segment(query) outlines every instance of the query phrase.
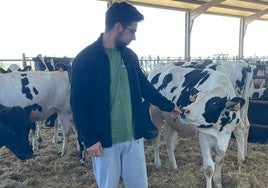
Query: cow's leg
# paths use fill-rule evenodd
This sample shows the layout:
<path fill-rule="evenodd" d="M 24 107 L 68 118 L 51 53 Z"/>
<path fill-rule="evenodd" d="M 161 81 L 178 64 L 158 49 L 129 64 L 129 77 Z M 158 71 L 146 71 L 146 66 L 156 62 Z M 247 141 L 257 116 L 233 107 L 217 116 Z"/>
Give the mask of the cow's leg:
<path fill-rule="evenodd" d="M 246 119 L 246 125 L 245 134 L 244 132 L 245 136 L 244 150 L 245 152 L 244 151 L 245 160 L 248 156 L 248 138 L 249 134 L 250 124 L 247 116 Z"/>
<path fill-rule="evenodd" d="M 154 164 L 156 168 L 160 168 L 161 166 L 161 161 L 159 153 L 159 147 L 160 139 L 161 135 L 159 133 L 158 136 L 152 140 L 154 149 Z M 159 128 L 158 131 L 160 131 Z"/>
<path fill-rule="evenodd" d="M 79 158 L 80 164 L 84 165 L 83 164 L 86 162 L 85 151 L 86 150 L 85 146 L 80 138 L 78 138 L 77 141 L 77 146 L 79 149 L 79 154 L 80 160 Z"/>
<path fill-rule="evenodd" d="M 247 148 L 248 143 L 248 139 L 250 124 L 248 118 L 249 117 L 245 117 L 244 121 L 245 123 L 244 122 L 245 127 L 243 128 L 244 138 L 245 142 L 244 143 L 244 148 L 243 146 L 244 150 L 244 159 L 246 159 L 248 155 L 248 146 Z"/>
<path fill-rule="evenodd" d="M 85 152 L 86 148 L 83 142 L 81 137 L 75 127 L 73 127 L 73 131 L 74 130 L 77 137 L 76 141 L 77 143 L 77 150 L 79 153 L 79 160 L 81 165 L 84 165 L 82 164 L 86 163 L 86 161 Z"/>
<path fill-rule="evenodd" d="M 169 126 L 167 128 L 166 140 L 166 144 L 168 156 L 169 160 L 170 168 L 174 170 L 177 169 L 177 165 L 175 155 L 174 153 L 176 144 L 175 144 L 176 142 L 178 133 L 173 129 Z"/>
<path fill-rule="evenodd" d="M 35 135 L 36 133 L 36 128 L 35 130 L 31 129 L 29 135 L 30 139 L 31 137 L 32 143 L 32 150 L 36 150 L 37 148 L 37 143 Z"/>
<path fill-rule="evenodd" d="M 221 177 L 221 167 L 225 154 L 225 153 L 218 154 L 218 152 L 215 157 L 215 169 L 213 179 L 213 181 L 215 188 L 222 188 Z"/>
<path fill-rule="evenodd" d="M 157 107 L 153 106 L 150 107 L 150 112 L 152 123 L 157 127 L 158 131 L 158 136 L 152 140 L 152 141 L 154 148 L 154 164 L 156 168 L 160 168 L 161 166 L 161 161 L 159 153 L 159 146 L 161 135 L 161 129 L 163 122 L 163 118 L 162 113 Z"/>
<path fill-rule="evenodd" d="M 238 165 L 240 168 L 243 164 L 243 163 L 247 156 L 247 145 L 249 130 L 250 124 L 248 118 L 248 114 L 247 116 L 248 110 L 249 102 L 248 99 L 244 106 L 241 110 L 241 117 L 239 125 L 238 125 L 234 131 L 233 131 L 236 138 L 237 143 L 238 147 L 237 153 Z"/>
<path fill-rule="evenodd" d="M 36 140 L 37 142 L 41 142 L 42 141 L 41 132 L 42 121 L 38 121 L 37 123 L 36 121 L 36 130 L 37 128 L 36 136 Z"/>
<path fill-rule="evenodd" d="M 222 151 L 216 151 L 215 162 L 215 169 L 213 179 L 213 181 L 215 188 L 222 188 L 221 179 L 221 167 L 225 154 L 225 150 L 224 152 Z"/>
<path fill-rule="evenodd" d="M 39 124 L 39 122 L 33 122 L 32 125 L 30 132 L 30 136 L 32 140 L 32 150 L 37 150 L 38 148 L 37 136 L 36 135 L 38 131 L 37 131 Z"/>
<path fill-rule="evenodd" d="M 238 164 L 240 166 L 242 166 L 245 159 L 245 146 L 246 144 L 244 143 L 248 141 L 246 140 L 245 139 L 245 135 L 244 128 L 246 128 L 241 126 L 244 126 L 240 123 L 236 128 L 234 131 L 234 133 L 236 140 L 238 148 L 237 154 Z"/>
<path fill-rule="evenodd" d="M 61 122 L 61 126 L 63 137 L 63 139 L 61 151 L 61 156 L 64 156 L 66 154 L 68 145 L 70 129 L 71 129 L 72 125 L 71 115 L 67 113 L 61 113 L 63 112 L 59 113 L 58 112 L 59 120 L 60 124 Z"/>
<path fill-rule="evenodd" d="M 203 165 L 204 173 L 206 180 L 206 188 L 212 188 L 212 178 L 214 174 L 214 163 L 212 159 L 211 152 L 211 147 L 210 143 L 213 142 L 215 142 L 215 140 L 210 137 L 209 136 L 205 134 L 200 132 L 199 135 L 199 141 L 202 157 L 203 161 Z"/>
<path fill-rule="evenodd" d="M 52 140 L 52 144 L 56 145 L 58 141 L 58 137 L 59 123 L 60 123 L 58 118 L 57 118 L 54 123 L 54 131 Z"/>
<path fill-rule="evenodd" d="M 242 114 L 243 121 L 245 125 L 244 132 L 245 141 L 244 146 L 244 158 L 246 159 L 248 154 L 248 150 L 247 146 L 248 142 L 248 137 L 249 133 L 250 123 L 248 119 L 248 115 L 246 114 L 248 114 L 249 100 L 245 105 L 245 106 L 242 110 L 243 116 Z"/>

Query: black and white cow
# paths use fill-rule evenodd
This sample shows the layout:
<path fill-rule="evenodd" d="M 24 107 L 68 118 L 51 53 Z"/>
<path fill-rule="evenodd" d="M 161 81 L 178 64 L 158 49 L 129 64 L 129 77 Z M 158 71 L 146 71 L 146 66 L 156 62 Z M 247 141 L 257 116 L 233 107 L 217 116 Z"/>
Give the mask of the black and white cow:
<path fill-rule="evenodd" d="M 245 104 L 245 100 L 243 98 L 237 97 L 230 79 L 220 72 L 209 69 L 184 68 L 173 64 L 166 64 L 164 65 L 160 65 L 154 69 L 149 73 L 148 78 L 153 85 L 161 94 L 174 103 L 181 107 L 183 114 L 176 121 L 171 117 L 169 113 L 163 112 L 158 108 L 154 106 L 151 106 L 150 111 L 152 121 L 160 131 L 164 118 L 168 124 L 167 139 L 167 148 L 170 165 L 172 169 L 176 169 L 177 166 L 174 154 L 175 145 L 174 144 L 177 135 L 176 131 L 180 125 L 184 124 L 193 126 L 198 130 L 199 140 L 203 161 L 204 172 L 206 179 L 207 188 L 212 188 L 212 177 L 215 187 L 222 187 L 221 180 L 221 164 L 225 155 L 232 132 L 239 126 L 240 118 L 240 108 Z M 160 134 L 154 141 L 155 155 L 154 162 L 157 168 L 161 166 L 158 148 L 160 139 Z M 214 148 L 216 154 L 215 163 L 213 162 L 211 151 Z"/>
<path fill-rule="evenodd" d="M 41 135 L 41 131 L 40 126 L 41 122 L 37 121 L 39 122 L 34 122 L 32 123 L 33 125 L 31 130 L 30 133 L 32 137 L 32 145 L 34 151 L 37 147 L 38 149 L 38 141 L 40 141 L 42 140 Z M 5 70 L 1 68 L 0 71 L 3 74 L 9 73 L 17 71 L 24 72 L 33 70 L 30 68 L 32 67 L 28 65 L 23 67 L 23 69 L 21 69 L 19 65 L 15 64 L 10 64 L 7 70 Z M 53 138 L 53 139 L 57 137 L 55 137 L 56 132 L 55 131 Z M 47 121 L 50 121 L 50 117 L 51 118 L 50 116 Z M 53 142 L 54 143 L 55 143 L 54 139 Z"/>
<path fill-rule="evenodd" d="M 255 142 L 263 144 L 264 143 L 268 143 L 268 88 L 263 88 L 255 89 L 257 88 L 252 88 L 250 92 L 250 102 L 249 106 L 248 115 L 251 125 L 249 132 L 249 142 Z"/>
<path fill-rule="evenodd" d="M 11 73 L 9 72 L 17 71 L 26 72 L 24 71 L 29 71 L 31 70 L 31 66 L 28 65 L 24 67 L 21 69 L 19 65 L 15 64 L 11 64 L 8 68 L 7 70 L 6 70 L 2 68 L 0 68 L 0 74 Z"/>
<path fill-rule="evenodd" d="M 4 147 L 6 147 L 16 155 L 19 159 L 24 160 L 28 159 L 33 157 L 33 152 L 32 147 L 29 143 L 28 135 L 31 128 L 30 114 L 31 110 L 30 108 L 25 109 L 21 107 L 17 106 L 11 107 L 7 107 L 0 104 L 0 147 L 6 146 Z"/>
<path fill-rule="evenodd" d="M 69 71 L 72 62 L 72 58 L 65 57 L 59 58 L 61 57 L 44 57 L 41 55 L 36 56 L 38 57 L 33 58 L 34 63 L 35 67 L 35 70 L 42 71 Z"/>
<path fill-rule="evenodd" d="M 52 72 L 36 71 L 32 71 L 30 72 L 14 72 L 7 74 L 0 75 L 1 90 L 0 95 L 0 103 L 6 106 L 11 106 L 18 105 L 24 107 L 32 105 L 37 112 L 36 115 L 36 121 L 42 121 L 50 116 L 55 113 L 57 113 L 60 122 L 62 126 L 63 138 L 63 143 L 62 147 L 61 156 L 65 154 L 67 150 L 67 145 L 69 133 L 70 130 L 73 125 L 72 116 L 69 100 L 70 95 L 69 90 L 69 78 L 67 72 L 62 72 L 56 71 Z"/>
<path fill-rule="evenodd" d="M 253 70 L 253 76 L 265 76 L 266 74 L 267 69 L 267 65 L 264 63 L 260 63 L 262 62 L 258 61 L 252 66 L 254 67 Z M 254 88 L 263 88 L 265 85 L 265 79 L 263 79 L 253 78 L 253 84 Z"/>
<path fill-rule="evenodd" d="M 209 68 L 222 73 L 226 75 L 230 80 L 234 88 L 237 97 L 241 97 L 245 99 L 245 104 L 241 111 L 241 117 L 240 126 L 237 127 L 234 132 L 238 146 L 237 158 L 239 166 L 242 166 L 243 162 L 247 156 L 247 143 L 249 132 L 250 124 L 248 118 L 249 95 L 252 85 L 253 70 L 251 66 L 247 62 L 243 61 L 229 61 L 222 63 L 214 63 L 210 60 L 205 60 L 200 62 L 193 65 L 184 65 L 184 66 L 204 69 L 205 68 Z"/>
<path fill-rule="evenodd" d="M 35 70 L 40 71 L 61 71 L 59 72 L 67 71 L 69 76 L 70 76 L 70 72 L 71 68 L 72 58 L 64 57 L 50 57 L 44 56 L 44 57 L 40 54 L 36 57 L 31 59 L 34 61 Z M 54 127 L 54 133 L 52 141 L 52 143 L 56 144 L 57 142 L 58 131 L 60 126 L 59 121 L 57 118 L 59 116 L 55 113 L 48 117 L 45 122 L 41 122 L 37 122 L 36 126 L 37 128 L 37 138 L 36 140 L 40 141 L 42 140 L 41 135 L 41 125 L 44 123 L 45 123 L 46 126 L 50 127 Z M 38 143 L 39 142 L 36 142 L 36 146 Z"/>

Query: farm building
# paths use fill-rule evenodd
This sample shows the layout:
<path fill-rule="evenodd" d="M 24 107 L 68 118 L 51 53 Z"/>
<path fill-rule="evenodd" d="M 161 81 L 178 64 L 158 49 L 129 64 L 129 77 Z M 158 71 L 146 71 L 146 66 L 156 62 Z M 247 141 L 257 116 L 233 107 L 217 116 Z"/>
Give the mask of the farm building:
<path fill-rule="evenodd" d="M 268 79 L 266 70 L 267 62 L 266 58 L 250 59 L 245 58 L 244 53 L 245 42 L 244 41 L 248 25 L 257 20 L 268 21 L 268 2 L 264 1 L 242 0 L 199 0 L 195 1 L 187 0 L 164 0 L 160 1 L 150 0 L 128 0 L 126 1 L 136 6 L 142 6 L 184 12 L 185 16 L 184 46 L 185 48 L 183 56 L 174 58 L 168 57 L 140 57 L 140 65 L 147 74 L 157 65 L 163 63 L 177 63 L 203 61 L 204 59 L 196 59 L 191 57 L 191 33 L 194 29 L 195 21 L 197 17 L 204 14 L 213 15 L 223 15 L 238 18 L 240 22 L 237 42 L 238 52 L 234 58 L 230 58 L 225 54 L 218 54 L 218 56 L 210 59 L 214 64 L 231 60 L 235 61 L 243 59 L 250 65 L 255 68 L 259 65 L 263 65 L 259 74 L 253 75 L 253 81 L 261 80 L 262 86 L 256 84 L 255 89 L 268 87 L 266 81 Z M 35 151 L 34 158 L 25 162 L 21 162 L 9 151 L 4 148 L 0 149 L 1 164 L 0 177 L 0 187 L 90 187 L 94 188 L 97 187 L 92 170 L 92 165 L 90 156 L 86 156 L 87 162 L 81 166 L 79 162 L 78 153 L 76 149 L 76 136 L 73 130 L 70 134 L 70 143 L 68 153 L 64 156 L 59 158 L 59 145 L 64 141 L 60 140 L 55 147 L 51 145 L 51 139 L 53 135 L 53 129 L 46 127 L 43 131 L 43 140 L 39 145 L 39 149 Z M 237 158 L 236 154 L 237 150 L 237 146 L 235 140 L 231 139 L 222 168 L 222 181 L 223 187 L 267 187 L 267 157 L 268 121 L 266 113 L 268 109 L 267 99 L 264 95 L 261 99 L 254 98 L 250 101 L 249 108 L 249 118 L 251 126 L 249 134 L 248 157 L 244 166 L 238 169 L 236 164 Z M 154 152 L 150 141 L 145 141 L 145 146 L 147 167 L 149 182 L 149 187 L 204 187 L 206 181 L 203 175 L 202 166 L 202 159 L 198 143 L 198 138 L 194 136 L 188 137 L 180 135 L 176 143 L 177 146 L 175 154 L 178 165 L 178 170 L 170 170 L 165 149 L 165 143 L 161 140 L 160 147 L 160 156 L 163 160 L 162 169 L 156 169 L 152 161 L 154 157 Z M 0 58 L 0 62 L 22 62 L 22 66 L 31 65 L 37 70 L 44 65 L 36 63 L 36 57 L 27 57 L 24 53 L 21 59 L 16 59 Z M 52 58 L 57 59 L 67 60 L 66 65 L 70 65 L 74 57 L 70 56 L 61 58 L 48 54 L 46 58 L 44 67 L 49 67 L 46 63 L 50 63 Z M 98 0 L 98 2 L 105 2 L 108 8 L 116 0 Z M 119 187 L 125 187 L 121 181 Z M 260 108 L 260 112 L 255 110 Z M 264 91 L 258 97 L 265 93 Z"/>

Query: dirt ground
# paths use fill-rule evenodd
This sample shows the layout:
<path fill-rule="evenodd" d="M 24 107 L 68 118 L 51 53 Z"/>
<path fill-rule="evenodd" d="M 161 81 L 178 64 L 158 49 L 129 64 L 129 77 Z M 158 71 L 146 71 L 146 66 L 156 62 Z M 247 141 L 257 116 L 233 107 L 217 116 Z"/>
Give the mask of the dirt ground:
<path fill-rule="evenodd" d="M 38 187 L 43 188 L 96 188 L 90 157 L 88 155 L 86 165 L 80 165 L 79 160 L 74 133 L 72 132 L 70 138 L 70 144 L 68 148 L 68 153 L 60 159 L 59 154 L 61 143 L 54 146 L 51 144 L 53 132 L 51 128 L 42 128 L 43 141 L 40 144 L 39 150 L 35 151 L 34 158 L 24 162 L 20 161 L 10 152 L 4 147 L 0 149 L 0 154 L 1 158 L 0 165 L 0 188 L 34 188 Z M 202 161 L 197 138 L 190 137 L 186 138 L 180 137 L 177 142 L 176 153 L 176 158 L 178 166 L 178 170 L 169 170 L 167 155 L 164 142 L 161 143 L 160 151 L 161 153 L 162 169 L 155 169 L 153 165 L 153 148 L 150 142 L 146 140 L 145 145 L 149 184 L 149 188 L 200 188 L 205 187 L 205 179 L 202 170 Z M 236 154 L 237 148 L 235 140 L 231 140 L 222 168 L 222 182 L 224 188 L 268 188 L 268 144 L 257 144 L 249 143 L 249 155 L 245 165 L 239 170 L 236 164 L 237 159 Z M 120 187 L 124 187 L 121 182 Z"/>

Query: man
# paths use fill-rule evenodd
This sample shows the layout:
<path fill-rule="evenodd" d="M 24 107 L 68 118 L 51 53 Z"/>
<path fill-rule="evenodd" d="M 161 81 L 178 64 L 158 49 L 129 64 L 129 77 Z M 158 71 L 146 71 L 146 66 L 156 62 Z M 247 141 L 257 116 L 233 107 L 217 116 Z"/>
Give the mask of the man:
<path fill-rule="evenodd" d="M 126 47 L 135 38 L 138 22 L 144 19 L 143 15 L 133 6 L 125 2 L 115 3 L 106 11 L 105 32 L 101 34 L 97 41 L 87 47 L 78 54 L 74 60 L 72 69 L 71 84 L 71 104 L 74 120 L 78 133 L 86 147 L 88 152 L 92 157 L 94 173 L 97 183 L 100 188 L 117 188 L 121 176 L 125 185 L 129 188 L 133 187 L 146 188 L 148 185 L 143 140 L 146 130 L 146 117 L 142 102 L 142 98 L 157 106 L 161 109 L 172 113 L 175 119 L 179 115 L 180 109 L 157 92 L 147 79 L 139 67 L 139 63 L 137 55 L 130 49 Z"/>

